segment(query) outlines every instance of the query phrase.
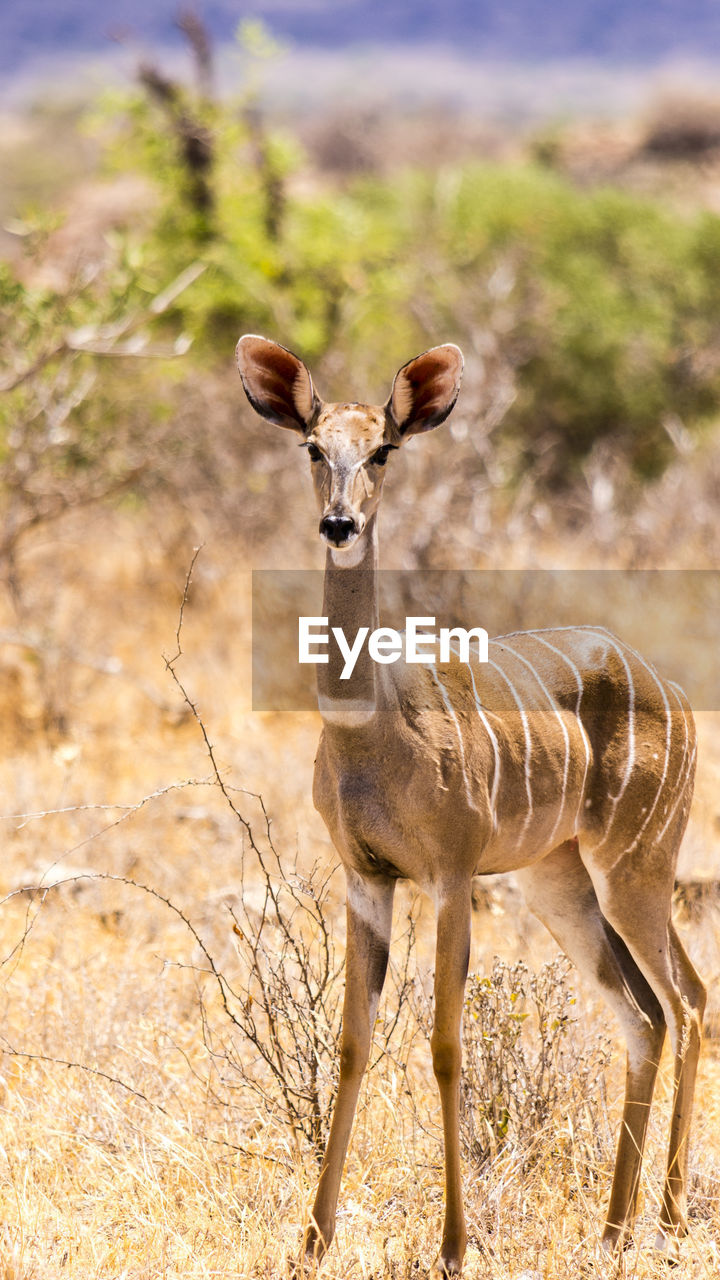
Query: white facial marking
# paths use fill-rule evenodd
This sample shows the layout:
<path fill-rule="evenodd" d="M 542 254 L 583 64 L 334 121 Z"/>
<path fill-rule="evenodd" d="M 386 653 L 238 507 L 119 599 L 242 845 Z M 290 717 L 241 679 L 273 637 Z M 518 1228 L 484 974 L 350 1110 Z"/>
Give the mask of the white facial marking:
<path fill-rule="evenodd" d="M 358 727 L 366 724 L 375 717 L 376 705 L 374 701 L 369 699 L 339 699 L 318 695 L 318 707 L 323 720 L 329 723 L 346 727 Z"/>

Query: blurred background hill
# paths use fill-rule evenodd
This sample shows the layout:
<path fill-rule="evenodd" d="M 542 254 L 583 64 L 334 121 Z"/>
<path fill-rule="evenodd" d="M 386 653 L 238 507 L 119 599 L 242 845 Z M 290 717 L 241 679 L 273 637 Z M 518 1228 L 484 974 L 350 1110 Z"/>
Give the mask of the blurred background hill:
<path fill-rule="evenodd" d="M 667 57 L 712 56 L 720 51 L 720 14 L 711 0 L 613 0 L 586 0 L 548 5 L 542 0 L 447 0 L 441 6 L 433 0 L 348 0 L 340 5 L 330 0 L 258 0 L 241 6 L 229 0 L 206 0 L 202 7 L 203 21 L 216 43 L 231 41 L 240 18 L 262 18 L 278 36 L 302 45 L 339 49 L 355 43 L 407 46 L 446 46 L 507 61 L 588 58 L 642 63 Z M 40 51 L 87 51 L 101 48 L 110 34 L 135 31 L 158 46 L 177 43 L 174 0 L 155 0 L 151 6 L 130 0 L 115 14 L 86 0 L 64 0 L 61 5 L 50 0 L 7 0 L 0 16 L 0 65 L 11 68 Z"/>

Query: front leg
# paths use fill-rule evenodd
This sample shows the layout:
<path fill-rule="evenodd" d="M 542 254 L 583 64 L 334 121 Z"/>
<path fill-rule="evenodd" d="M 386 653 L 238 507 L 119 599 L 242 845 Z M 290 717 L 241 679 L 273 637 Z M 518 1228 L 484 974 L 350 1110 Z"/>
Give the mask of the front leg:
<path fill-rule="evenodd" d="M 471 929 L 471 883 L 467 882 L 451 893 L 438 898 L 435 982 L 435 1016 L 431 1044 L 434 1070 L 441 1098 L 445 1151 L 445 1221 L 439 1263 L 441 1274 L 454 1277 L 460 1273 L 467 1241 L 462 1194 L 459 1124 L 460 1080 L 462 1059 L 461 1044 L 461 1029 L 465 984 L 469 964 Z"/>
<path fill-rule="evenodd" d="M 347 934 L 346 975 L 338 1093 L 310 1225 L 304 1238 L 304 1256 L 309 1260 L 319 1260 L 329 1247 L 335 1231 L 335 1214 L 342 1172 L 362 1078 L 369 1055 L 374 1024 L 388 960 L 395 881 L 387 878 L 365 878 L 347 868 Z"/>

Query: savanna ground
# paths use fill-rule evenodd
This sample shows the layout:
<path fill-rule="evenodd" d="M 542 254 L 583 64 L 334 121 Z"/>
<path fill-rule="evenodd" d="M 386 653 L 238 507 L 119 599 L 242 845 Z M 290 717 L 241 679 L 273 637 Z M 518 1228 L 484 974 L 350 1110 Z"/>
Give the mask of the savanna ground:
<path fill-rule="evenodd" d="M 228 329 L 200 386 L 188 381 L 177 413 L 194 444 L 168 439 L 177 467 L 143 449 L 128 427 L 116 428 L 134 462 L 118 492 L 86 492 L 75 471 L 62 470 L 66 500 L 46 510 L 43 487 L 8 483 L 10 516 L 22 523 L 21 537 L 8 537 L 0 622 L 3 830 L 1 941 L 2 1036 L 0 1274 L 4 1279 L 289 1276 L 313 1195 L 332 1091 L 342 989 L 343 887 L 336 856 L 309 797 L 319 717 L 253 713 L 250 704 L 250 567 L 321 565 L 308 478 L 290 439 L 266 431 L 244 408 L 231 366 L 236 331 Z M 665 1276 L 652 1247 L 662 1186 L 672 1069 L 664 1056 L 650 1127 L 635 1247 L 613 1264 L 599 1252 L 624 1077 L 617 1029 L 595 995 L 555 962 L 555 946 L 504 879 L 478 894 L 469 992 L 464 1123 L 469 1277 Z M 412 445 L 388 478 L 380 539 L 386 565 L 459 568 L 716 568 L 720 437 L 713 421 L 696 442 L 668 424 L 673 450 L 661 473 L 638 479 L 611 443 L 589 454 L 565 491 L 538 464 L 518 480 L 501 437 L 505 388 L 515 372 L 502 362 L 510 305 L 472 332 L 466 395 L 453 427 Z M 432 955 L 432 912 L 410 886 L 401 886 L 396 911 L 394 959 L 378 1020 L 374 1066 L 363 1090 L 344 1179 L 336 1239 L 322 1272 L 330 1278 L 423 1275 L 437 1255 L 442 1217 L 441 1121 L 427 1043 Z M 710 1277 L 720 1272 L 720 1005 L 720 904 L 716 895 L 720 822 L 720 718 L 701 712 L 697 795 L 681 855 L 678 927 L 711 992 L 690 1157 L 690 1231 L 676 1276 Z M 91 240 L 120 216 L 86 194 L 62 231 L 49 234 L 29 272 L 64 272 L 73 236 Z M 668 168 L 663 183 L 675 201 L 710 207 L 720 186 L 710 159 L 702 169 Z M 320 356 L 327 380 L 353 379 L 352 394 L 363 395 L 364 353 L 346 348 Z M 625 188 L 657 186 L 655 161 L 645 160 L 624 173 Z M 596 145 L 596 165 L 618 164 L 627 134 Z M 551 143 L 571 170 L 579 149 L 570 129 Z M 109 396 L 119 416 L 146 412 L 115 386 Z M 481 387 L 479 351 L 484 358 L 490 405 Z M 122 376 L 133 380 L 138 367 L 128 355 Z M 315 183 L 341 181 L 318 171 Z"/>

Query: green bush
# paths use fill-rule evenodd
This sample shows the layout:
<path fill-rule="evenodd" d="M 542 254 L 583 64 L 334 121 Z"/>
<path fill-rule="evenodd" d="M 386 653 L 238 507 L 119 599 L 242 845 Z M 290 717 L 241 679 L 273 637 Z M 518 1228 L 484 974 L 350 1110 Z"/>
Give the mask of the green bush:
<path fill-rule="evenodd" d="M 660 472 L 674 448 L 664 424 L 669 414 L 693 430 L 713 413 L 720 386 L 717 280 L 720 274 L 720 220 L 709 214 L 683 219 L 655 202 L 614 190 L 579 190 L 542 167 L 472 164 L 436 172 L 367 177 L 336 187 L 318 175 L 294 195 L 303 159 L 294 143 L 261 135 L 261 150 L 239 114 L 213 107 L 208 123 L 214 142 L 215 233 L 204 251 L 212 269 L 189 298 L 183 323 L 216 349 L 244 325 L 265 328 L 315 362 L 332 348 L 335 367 L 348 364 L 373 385 L 417 347 L 445 337 L 472 348 L 476 333 L 491 330 L 517 372 L 518 395 L 505 423 L 523 444 L 528 465 L 543 454 L 552 481 L 566 480 L 599 440 L 607 438 L 643 477 Z M 132 113 L 137 162 L 150 164 L 163 195 L 155 230 L 155 252 L 178 268 L 199 251 L 192 219 L 182 218 L 183 188 L 176 159 L 157 142 L 158 120 L 136 103 Z M 269 232 L 268 201 L 279 200 L 283 209 Z"/>
<path fill-rule="evenodd" d="M 448 294 L 463 297 L 470 287 L 478 294 L 473 310 L 480 324 L 487 321 L 494 272 L 504 269 L 502 338 L 518 372 L 518 395 L 506 423 L 527 446 L 529 459 L 550 448 L 555 459 L 551 472 L 558 480 L 585 458 L 597 441 L 608 436 L 642 476 L 659 473 L 671 454 L 672 444 L 662 420 L 672 414 L 694 428 L 713 412 L 720 390 L 720 355 L 716 282 L 720 265 L 720 221 L 710 214 L 684 220 L 655 203 L 614 190 L 578 191 L 561 178 L 531 167 L 508 169 L 474 166 L 459 172 L 452 196 L 438 203 L 434 236 L 457 287 Z"/>
<path fill-rule="evenodd" d="M 659 474 L 673 453 L 672 424 L 697 432 L 713 417 L 720 390 L 720 219 L 709 213 L 681 217 L 658 202 L 610 189 L 578 190 L 559 176 L 534 165 L 467 164 L 425 172 L 403 171 L 340 182 L 311 171 L 296 141 L 267 132 L 246 107 L 213 103 L 176 86 L 170 104 L 149 90 L 108 100 L 102 132 L 110 167 L 150 177 L 157 194 L 154 206 L 127 237 L 132 250 L 120 252 L 110 283 L 98 281 L 69 300 L 14 293 L 9 275 L 3 286 L 3 317 L 9 332 L 48 327 L 48 316 L 63 310 L 63 329 L 92 320 L 95 299 L 102 324 L 120 308 L 150 299 L 189 264 L 201 261 L 205 273 L 163 313 L 161 332 L 187 334 L 194 344 L 184 367 L 190 373 L 231 365 L 234 340 L 243 329 L 266 332 L 302 353 L 318 373 L 324 394 L 385 394 L 391 370 L 424 346 L 450 338 L 485 362 L 485 384 L 460 400 L 471 427 L 493 396 L 493 359 L 509 372 L 515 399 L 503 411 L 502 429 L 514 443 L 515 479 L 528 469 L 556 488 L 571 481 L 597 443 L 605 441 L 643 479 Z M 98 407 L 83 400 L 84 438 L 109 429 L 125 401 L 115 367 L 108 361 L 97 373 Z M 199 141 L 202 163 L 195 170 L 189 141 Z"/>

